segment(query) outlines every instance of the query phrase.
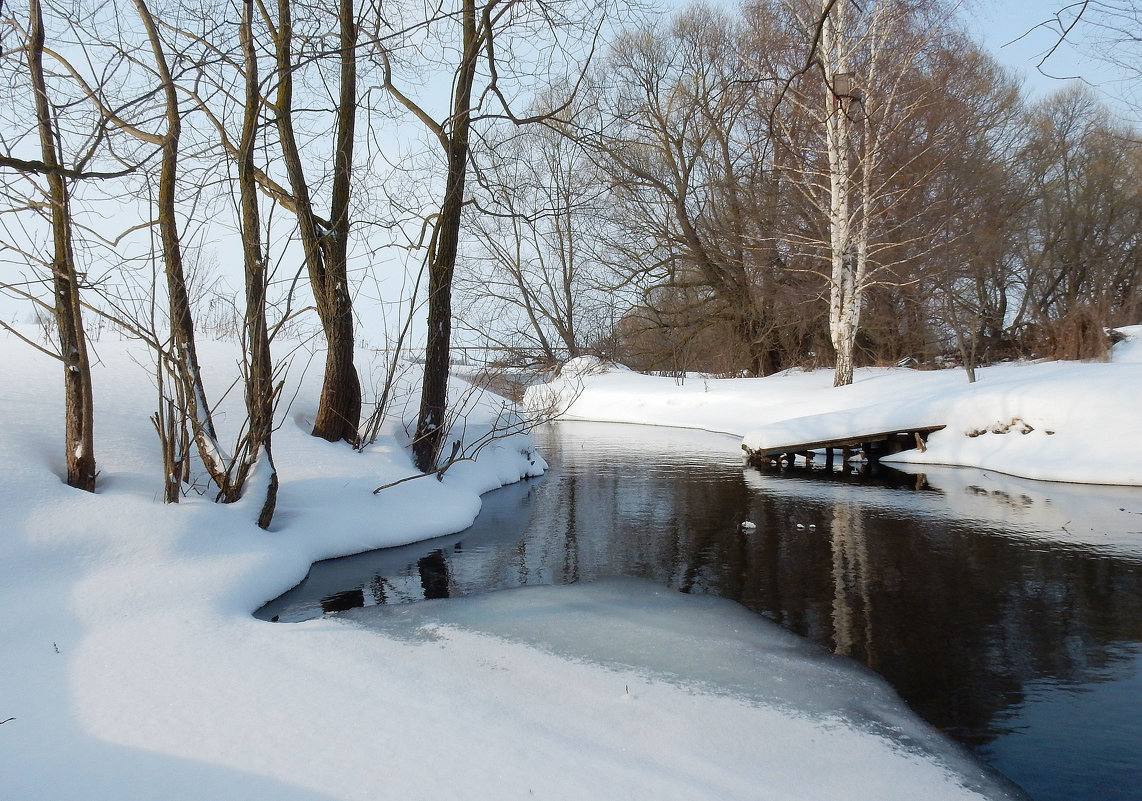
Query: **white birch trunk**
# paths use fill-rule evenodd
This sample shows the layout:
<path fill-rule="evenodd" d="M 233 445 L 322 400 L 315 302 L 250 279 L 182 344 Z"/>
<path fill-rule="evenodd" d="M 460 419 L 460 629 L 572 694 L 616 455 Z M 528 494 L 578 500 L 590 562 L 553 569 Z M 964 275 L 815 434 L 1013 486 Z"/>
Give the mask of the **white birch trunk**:
<path fill-rule="evenodd" d="M 844 31 L 847 15 L 847 4 L 839 3 L 824 22 L 822 34 L 822 51 L 826 85 L 826 148 L 829 166 L 830 189 L 829 228 L 831 259 L 829 322 L 831 339 L 835 355 L 834 387 L 852 384 L 855 339 L 859 316 L 860 285 L 857 280 L 859 253 L 854 240 L 853 210 L 851 206 L 852 176 L 850 152 L 852 127 L 842 102 L 834 93 L 838 74 L 849 72 Z"/>

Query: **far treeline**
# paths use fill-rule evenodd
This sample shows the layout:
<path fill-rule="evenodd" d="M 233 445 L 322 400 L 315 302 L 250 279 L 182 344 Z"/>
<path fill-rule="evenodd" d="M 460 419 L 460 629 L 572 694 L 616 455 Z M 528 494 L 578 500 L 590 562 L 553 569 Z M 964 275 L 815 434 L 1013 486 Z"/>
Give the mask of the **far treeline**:
<path fill-rule="evenodd" d="M 1138 131 L 1110 111 L 1091 87 L 1061 82 L 1057 94 L 1029 103 L 1017 79 L 956 24 L 949 5 L 935 2 L 836 2 L 823 20 L 821 3 L 748 2 L 735 12 L 700 6 L 624 29 L 614 37 L 564 126 L 505 130 L 483 177 L 493 190 L 471 210 L 472 245 L 462 288 L 481 316 L 466 320 L 521 359 L 556 362 L 566 354 L 594 353 L 641 370 L 764 375 L 792 367 L 837 366 L 837 384 L 850 383 L 852 364 L 962 364 L 970 373 L 979 364 L 1017 357 L 1089 358 L 1106 354 L 1106 327 L 1142 322 L 1142 148 Z"/>
<path fill-rule="evenodd" d="M 375 439 L 407 348 L 423 349 L 424 374 L 417 424 L 408 436 L 418 469 L 427 474 L 447 468 L 448 376 L 455 340 L 485 349 L 506 369 L 550 369 L 578 355 L 598 355 L 642 370 L 764 375 L 792 367 L 832 366 L 839 386 L 862 364 L 959 363 L 973 381 L 976 365 L 1012 357 L 1091 358 L 1105 354 L 1108 327 L 1139 322 L 1142 173 L 1138 133 L 1079 84 L 1036 103 L 961 25 L 964 4 L 933 0 L 759 0 L 732 8 L 700 4 L 668 13 L 612 0 L 452 0 L 445 2 L 190 0 L 3 0 L 0 17 L 0 291 L 33 304 L 52 337 L 45 343 L 11 321 L 0 325 L 63 362 L 68 483 L 92 491 L 96 480 L 88 335 L 106 324 L 151 346 L 158 400 L 154 416 L 171 503 L 204 471 L 219 501 L 237 500 L 255 475 L 265 499 L 258 523 L 268 527 L 277 495 L 271 440 L 287 357 L 273 347 L 311 328 L 319 332 L 325 370 L 312 434 L 363 449 Z M 228 434 L 218 431 L 195 340 L 221 328 L 242 343 L 245 419 Z M 1114 0 L 1081 9 L 1106 42 L 1135 40 L 1131 2 Z M 379 322 L 389 337 L 384 375 L 362 375 L 354 357 L 360 331 Z"/>

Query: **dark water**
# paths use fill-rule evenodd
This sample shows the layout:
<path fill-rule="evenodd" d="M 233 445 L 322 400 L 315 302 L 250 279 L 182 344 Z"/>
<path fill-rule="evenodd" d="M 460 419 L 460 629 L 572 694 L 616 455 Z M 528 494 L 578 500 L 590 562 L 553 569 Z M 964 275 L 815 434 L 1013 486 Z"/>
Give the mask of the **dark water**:
<path fill-rule="evenodd" d="M 884 676 L 914 710 L 1022 786 L 1035 801 L 1118 801 L 1142 796 L 1142 490 L 1028 482 L 976 471 L 944 469 L 913 476 L 886 471 L 877 477 L 763 472 L 741 468 L 737 439 L 704 433 L 593 424 L 559 424 L 538 433 L 539 445 L 552 466 L 546 477 L 489 494 L 478 523 L 466 532 L 431 542 L 316 564 L 303 584 L 258 611 L 260 617 L 294 621 L 353 606 L 465 595 L 530 584 L 560 584 L 616 575 L 645 577 L 682 591 L 725 596 L 838 653 L 860 660 Z"/>

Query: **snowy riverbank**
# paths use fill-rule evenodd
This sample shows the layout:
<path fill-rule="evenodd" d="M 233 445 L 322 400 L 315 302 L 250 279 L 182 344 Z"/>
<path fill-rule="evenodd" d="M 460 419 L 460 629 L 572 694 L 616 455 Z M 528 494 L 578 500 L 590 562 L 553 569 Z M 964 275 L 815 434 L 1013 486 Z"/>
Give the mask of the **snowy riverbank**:
<path fill-rule="evenodd" d="M 1129 338 L 1115 346 L 1107 363 L 1049 362 L 1003 364 L 980 369 L 977 383 L 968 384 L 963 370 L 930 371 L 900 368 L 863 368 L 850 387 L 832 388 L 832 370 L 790 371 L 766 378 L 716 380 L 693 376 L 685 380 L 641 375 L 619 368 L 607 369 L 583 360 L 561 379 L 529 391 L 529 403 L 541 405 L 558 398 L 568 418 L 698 428 L 742 435 L 744 444 L 756 450 L 770 442 L 805 442 L 825 440 L 844 432 L 864 433 L 938 423 L 947 427 L 931 435 L 926 452 L 909 451 L 890 458 L 897 462 L 979 467 L 1028 478 L 1079 483 L 1142 485 L 1142 430 L 1135 400 L 1142 394 L 1142 325 L 1121 330 Z"/>
<path fill-rule="evenodd" d="M 273 440 L 282 483 L 273 530 L 258 530 L 249 503 L 222 507 L 198 496 L 164 507 L 157 445 L 149 419 L 155 396 L 144 350 L 121 342 L 96 342 L 98 493 L 90 496 L 62 485 L 60 367 L 8 335 L 0 335 L 0 629 L 0 790 L 7 799 L 166 799 L 428 799 L 589 798 L 674 799 L 1004 798 L 1005 790 L 912 715 L 878 679 L 722 602 L 671 594 L 641 583 L 509 591 L 479 603 L 439 601 L 420 624 L 395 630 L 337 619 L 275 625 L 254 620 L 250 611 L 299 580 L 314 559 L 448 533 L 466 526 L 479 510 L 479 493 L 543 467 L 525 439 L 504 440 L 475 463 L 458 464 L 443 481 L 414 480 L 373 496 L 372 488 L 412 473 L 399 425 L 363 454 L 307 436 L 315 391 L 313 366 Z M 532 619 L 549 640 L 564 624 L 609 631 L 629 647 L 618 656 L 587 653 L 503 626 Z M 227 386 L 236 357 L 231 345 L 213 344 L 201 348 L 215 392 Z M 730 655 L 758 683 L 747 692 L 709 677 Z M 654 422 L 676 424 L 687 417 L 662 415 Z"/>

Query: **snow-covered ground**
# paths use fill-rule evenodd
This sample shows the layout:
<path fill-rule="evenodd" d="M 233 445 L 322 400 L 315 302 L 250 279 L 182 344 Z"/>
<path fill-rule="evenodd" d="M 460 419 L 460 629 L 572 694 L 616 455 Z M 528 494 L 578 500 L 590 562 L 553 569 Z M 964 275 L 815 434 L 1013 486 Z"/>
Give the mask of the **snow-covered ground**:
<path fill-rule="evenodd" d="M 1007 790 L 913 716 L 879 680 L 845 660 L 835 659 L 724 602 L 672 594 L 638 581 L 510 591 L 479 599 L 286 625 L 255 621 L 251 610 L 299 581 L 315 559 L 444 534 L 467 526 L 479 509 L 479 493 L 544 467 L 525 438 L 503 440 L 443 478 L 410 481 L 373 496 L 372 488 L 413 473 L 398 425 L 363 454 L 307 436 L 320 368 L 293 369 L 285 397 L 295 399 L 275 435 L 275 457 L 282 481 L 275 526 L 265 533 L 254 526 L 256 500 L 221 507 L 200 496 L 164 507 L 157 444 L 149 418 L 155 404 L 147 354 L 133 343 L 96 342 L 98 493 L 75 492 L 62 484 L 60 366 L 9 335 L 0 333 L 0 687 L 0 797 L 17 801 L 48 799 L 525 799 L 956 799 L 1008 797 Z M 946 403 L 961 375 L 866 370 L 852 389 L 833 392 L 819 373 L 750 381 L 676 383 L 616 372 L 589 378 L 573 414 L 613 420 L 620 410 L 644 422 L 744 432 L 788 416 L 875 403 L 883 395 Z M 1116 447 L 1099 455 L 1108 471 L 1129 460 L 1137 427 L 1115 434 L 1138 387 L 1140 366 L 1117 360 L 1107 365 L 1035 365 L 985 370 L 979 386 L 1004 404 L 972 407 L 959 425 L 986 425 L 993 417 L 1020 416 L 1061 443 L 1096 420 Z M 201 349 L 211 391 L 222 393 L 235 370 L 234 346 L 210 343 Z M 1068 404 L 1077 408 L 1099 381 L 1105 392 L 1093 418 L 1065 417 Z M 471 432 L 499 407 L 491 400 L 473 413 Z"/>
<path fill-rule="evenodd" d="M 1127 338 L 1115 345 L 1108 363 L 1048 362 L 1002 364 L 977 370 L 978 382 L 969 385 L 962 370 L 931 371 L 901 368 L 866 368 L 858 370 L 852 386 L 832 388 L 832 370 L 788 371 L 768 378 L 716 380 L 693 375 L 684 380 L 644 375 L 580 359 L 556 381 L 530 389 L 527 402 L 537 407 L 557 401 L 567 408 L 567 418 L 700 428 L 740 435 L 752 451 L 773 445 L 823 441 L 843 436 L 945 424 L 946 428 L 931 435 L 926 452 L 908 451 L 883 461 L 979 467 L 1028 478 L 1078 483 L 1142 485 L 1142 428 L 1137 399 L 1142 396 L 1142 325 L 1119 329 Z"/>

